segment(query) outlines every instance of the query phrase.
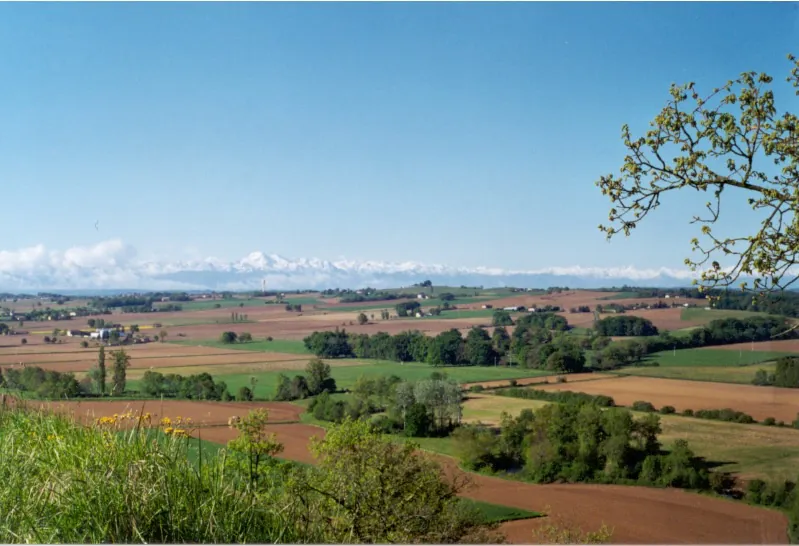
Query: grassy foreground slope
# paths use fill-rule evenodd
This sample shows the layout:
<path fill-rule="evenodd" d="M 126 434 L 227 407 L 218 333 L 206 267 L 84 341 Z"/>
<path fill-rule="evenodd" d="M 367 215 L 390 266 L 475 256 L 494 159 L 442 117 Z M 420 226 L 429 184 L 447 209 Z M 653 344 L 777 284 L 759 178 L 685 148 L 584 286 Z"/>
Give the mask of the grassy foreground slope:
<path fill-rule="evenodd" d="M 151 424 L 149 414 L 127 414 L 99 419 L 95 424 L 82 427 L 66 416 L 5 405 L 0 410 L 0 509 L 4 516 L 0 522 L 0 540 L 5 543 L 29 542 L 42 543 L 268 543 L 345 543 L 350 524 L 370 526 L 366 542 L 401 541 L 496 541 L 491 524 L 540 516 L 530 511 L 452 497 L 459 490 L 447 483 L 435 463 L 387 443 L 375 445 L 360 424 L 343 425 L 321 443 L 321 467 L 313 468 L 289 462 L 281 463 L 265 455 L 279 453 L 251 413 L 250 428 L 241 428 L 237 446 L 229 446 L 220 457 L 221 446 L 197 440 L 169 423 Z M 304 484 L 313 484 L 323 492 L 343 471 L 364 477 L 350 481 L 355 497 L 377 494 L 366 481 L 380 478 L 382 473 L 402 479 L 403 471 L 411 472 L 419 483 L 401 482 L 397 492 L 407 499 L 402 487 L 411 487 L 422 503 L 386 498 L 397 509 L 395 514 L 387 514 L 384 506 L 353 511 L 312 492 Z M 381 461 L 381 468 L 357 471 L 357 463 L 367 461 L 372 454 Z M 338 530 L 329 525 L 331 516 L 337 516 Z M 251 458 L 255 450 L 261 454 L 260 460 Z"/>

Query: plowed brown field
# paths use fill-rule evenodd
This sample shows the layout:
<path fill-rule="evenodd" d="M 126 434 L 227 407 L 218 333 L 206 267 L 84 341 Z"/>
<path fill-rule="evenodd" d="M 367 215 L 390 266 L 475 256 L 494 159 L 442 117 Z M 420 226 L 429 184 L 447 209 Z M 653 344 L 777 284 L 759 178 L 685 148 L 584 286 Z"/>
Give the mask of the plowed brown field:
<path fill-rule="evenodd" d="M 781 352 L 794 352 L 799 353 L 799 339 L 791 339 L 787 340 L 783 340 L 741 343 L 726 345 L 704 347 L 701 349 L 716 350 L 752 351 L 750 350 L 758 351 Z"/>
<path fill-rule="evenodd" d="M 799 390 L 756 386 L 628 376 L 573 383 L 543 385 L 536 387 L 545 390 L 568 390 L 612 396 L 617 404 L 628 406 L 637 401 L 647 401 L 659 408 L 665 405 L 672 405 L 679 411 L 686 409 L 694 410 L 731 408 L 746 413 L 760 421 L 768 417 L 789 422 L 794 420 L 799 410 Z"/>
<path fill-rule="evenodd" d="M 300 362 L 303 367 L 310 360 L 308 356 L 293 354 L 239 351 L 235 353 L 205 356 L 201 355 L 165 357 L 131 358 L 130 369 L 154 369 L 180 367 L 209 366 L 263 363 L 263 364 L 293 362 Z M 0 360 L 0 365 L 13 366 L 17 367 L 21 364 L 38 366 L 45 369 L 63 372 L 72 372 L 87 371 L 96 365 L 97 358 L 95 354 L 81 359 L 72 359 L 68 360 L 58 359 L 52 354 L 52 358 L 44 359 L 38 356 L 25 358 L 20 357 L 16 360 L 7 361 L 6 359 Z"/>

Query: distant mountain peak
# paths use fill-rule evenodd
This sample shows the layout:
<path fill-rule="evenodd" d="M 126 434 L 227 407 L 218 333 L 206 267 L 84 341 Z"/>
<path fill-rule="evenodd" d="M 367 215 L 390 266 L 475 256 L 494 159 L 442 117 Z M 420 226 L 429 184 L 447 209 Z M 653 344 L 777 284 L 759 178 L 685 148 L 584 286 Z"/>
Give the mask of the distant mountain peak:
<path fill-rule="evenodd" d="M 409 286 L 428 279 L 439 285 L 495 286 L 516 286 L 522 288 L 561 286 L 584 288 L 627 285 L 648 286 L 688 286 L 695 275 L 685 269 L 639 269 L 632 266 L 609 268 L 583 267 L 552 267 L 533 270 L 511 270 L 487 266 L 468 268 L 406 261 L 402 262 L 338 259 L 333 261 L 316 258 L 289 258 L 256 250 L 237 260 L 227 261 L 211 257 L 199 260 L 145 261 L 137 259 L 135 250 L 119 241 L 107 241 L 88 248 L 73 248 L 62 252 L 48 251 L 41 245 L 16 251 L 0 251 L 0 290 L 108 289 L 122 286 L 141 289 L 216 289 L 240 290 L 260 288 L 264 279 L 270 288 L 307 289 Z"/>

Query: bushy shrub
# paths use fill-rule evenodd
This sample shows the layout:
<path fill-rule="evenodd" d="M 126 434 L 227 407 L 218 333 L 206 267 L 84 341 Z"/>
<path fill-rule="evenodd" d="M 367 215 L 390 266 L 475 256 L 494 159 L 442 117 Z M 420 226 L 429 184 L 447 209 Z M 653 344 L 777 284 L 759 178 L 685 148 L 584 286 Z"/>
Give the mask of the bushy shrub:
<path fill-rule="evenodd" d="M 650 402 L 644 401 L 634 401 L 631 406 L 632 410 L 636 411 L 645 412 L 655 412 L 656 408 Z"/>
<path fill-rule="evenodd" d="M 660 409 L 660 413 L 666 415 L 671 414 L 675 414 L 676 410 L 673 406 L 667 405 L 665 406 L 664 406 Z"/>

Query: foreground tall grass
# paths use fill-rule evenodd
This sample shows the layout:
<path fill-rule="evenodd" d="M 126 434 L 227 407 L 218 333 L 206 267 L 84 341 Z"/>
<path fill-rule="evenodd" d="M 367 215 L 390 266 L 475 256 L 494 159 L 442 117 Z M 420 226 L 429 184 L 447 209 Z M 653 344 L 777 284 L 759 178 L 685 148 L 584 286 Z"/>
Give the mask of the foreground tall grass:
<path fill-rule="evenodd" d="M 283 447 L 267 430 L 268 412 L 259 408 L 231 425 L 240 435 L 214 456 L 204 456 L 199 441 L 190 437 L 185 420 L 164 418 L 158 423 L 150 423 L 150 414 L 104 416 L 86 427 L 76 423 L 70 417 L 19 407 L 8 408 L 0 402 L 0 543 L 432 543 L 443 544 L 504 542 L 493 523 L 458 496 L 469 480 L 447 479 L 441 466 L 417 451 L 416 444 L 394 445 L 364 421 L 347 421 L 331 429 L 324 439 L 311 444 L 320 464 L 306 467 L 274 459 Z"/>
<path fill-rule="evenodd" d="M 67 417 L 16 408 L 2 408 L 0 415 L 0 543 L 119 543 L 142 542 L 175 543 L 306 542 L 311 536 L 298 537 L 291 524 L 280 517 L 278 506 L 271 505 L 231 473 L 223 455 L 196 465 L 186 455 L 189 442 L 194 441 L 183 434 L 164 434 L 162 430 L 138 427 L 122 432 L 101 424 L 88 427 L 78 425 Z"/>

